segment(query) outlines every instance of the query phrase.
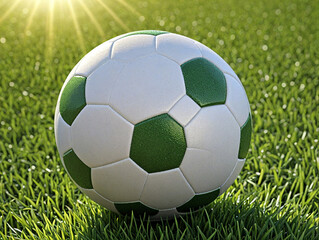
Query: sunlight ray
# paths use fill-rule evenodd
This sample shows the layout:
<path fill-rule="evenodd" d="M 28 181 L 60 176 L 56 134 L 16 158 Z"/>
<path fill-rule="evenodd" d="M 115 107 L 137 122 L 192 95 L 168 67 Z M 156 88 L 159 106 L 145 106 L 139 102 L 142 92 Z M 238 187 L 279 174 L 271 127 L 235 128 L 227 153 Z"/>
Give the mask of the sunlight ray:
<path fill-rule="evenodd" d="M 90 10 L 85 4 L 83 1 L 84 0 L 78 0 L 81 5 L 83 9 L 89 17 L 89 18 L 97 30 L 100 36 L 103 37 L 105 36 L 105 34 L 101 26 L 95 17 Z"/>
<path fill-rule="evenodd" d="M 53 47 L 54 29 L 53 30 L 54 26 L 53 24 L 54 20 L 54 0 L 50 0 L 50 4 L 48 5 L 49 11 L 49 13 L 47 19 L 47 42 L 46 44 L 47 56 L 50 60 L 52 56 Z"/>
<path fill-rule="evenodd" d="M 142 16 L 142 14 L 137 11 L 137 10 L 124 0 L 115 0 L 118 2 L 122 5 L 127 9 L 137 16 Z"/>
<path fill-rule="evenodd" d="M 67 0 L 67 1 L 71 15 L 72 19 L 75 29 L 76 33 L 78 37 L 80 47 L 83 53 L 87 52 L 85 47 L 83 35 L 81 30 L 77 19 L 74 10 L 71 0 Z"/>
<path fill-rule="evenodd" d="M 18 4 L 21 0 L 16 0 L 6 12 L 4 12 L 4 15 L 3 13 L 0 19 L 0 25 L 1 23 L 1 22 L 5 20 L 10 14 L 14 9 L 15 11 L 15 7 L 16 8 Z"/>
<path fill-rule="evenodd" d="M 113 18 L 124 30 L 129 31 L 129 29 L 125 23 L 120 19 L 112 9 L 107 6 L 104 2 L 100 0 L 95 0 L 113 17 Z"/>
<path fill-rule="evenodd" d="M 33 8 L 27 21 L 26 28 L 25 27 L 25 32 L 29 31 L 33 21 L 34 17 L 35 14 L 39 6 L 41 0 L 36 0 L 36 1 Z"/>

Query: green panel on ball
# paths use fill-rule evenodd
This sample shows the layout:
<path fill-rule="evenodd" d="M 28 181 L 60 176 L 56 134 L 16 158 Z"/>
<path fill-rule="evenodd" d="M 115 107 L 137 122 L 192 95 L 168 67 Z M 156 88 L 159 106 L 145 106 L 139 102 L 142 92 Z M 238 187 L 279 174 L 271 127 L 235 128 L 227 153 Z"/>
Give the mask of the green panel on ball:
<path fill-rule="evenodd" d="M 212 63 L 204 58 L 195 58 L 185 63 L 181 66 L 184 78 L 186 88 L 186 92 L 188 96 L 192 98 L 196 103 L 202 107 L 225 103 L 227 93 L 226 80 L 223 72 Z"/>
<path fill-rule="evenodd" d="M 79 76 L 75 76 L 70 79 L 70 80 L 66 85 L 62 93 L 60 101 L 60 111 L 61 115 L 65 122 L 71 125 L 76 117 L 85 106 L 86 105 L 85 92 L 86 77 Z"/>
<path fill-rule="evenodd" d="M 170 32 L 155 30 L 142 30 L 140 31 L 136 31 L 125 34 L 122 38 L 134 35 L 140 35 L 142 34 L 147 35 L 151 35 L 155 36 L 168 33 Z"/>
<path fill-rule="evenodd" d="M 122 215 L 130 214 L 133 210 L 134 215 L 143 215 L 144 213 L 148 215 L 156 215 L 159 211 L 155 209 L 150 208 L 139 202 L 134 202 L 132 203 L 114 203 L 115 206 L 119 213 L 124 214 Z"/>
<path fill-rule="evenodd" d="M 130 154 L 130 158 L 134 161 L 141 167 L 149 173 L 164 171 L 179 167 L 184 156 L 187 146 L 183 127 L 177 123 L 174 119 L 167 114 L 162 114 L 139 123 L 135 125 L 132 140 Z"/>
<path fill-rule="evenodd" d="M 63 160 L 66 168 L 68 172 L 74 181 L 81 187 L 87 189 L 93 189 L 91 178 L 91 168 L 90 168 L 80 160 L 73 150 L 72 148 L 63 155 Z"/>
<path fill-rule="evenodd" d="M 244 159 L 246 156 L 248 152 L 250 144 L 251 139 L 252 127 L 251 115 L 249 114 L 248 118 L 244 124 L 241 128 L 241 132 L 240 141 L 239 151 L 238 158 L 240 159 Z"/>
<path fill-rule="evenodd" d="M 220 192 L 220 189 L 218 189 L 207 193 L 195 195 L 193 198 L 183 205 L 177 208 L 177 211 L 182 212 L 188 212 L 192 210 L 196 210 L 202 207 L 207 205 L 213 201 L 217 198 Z"/>

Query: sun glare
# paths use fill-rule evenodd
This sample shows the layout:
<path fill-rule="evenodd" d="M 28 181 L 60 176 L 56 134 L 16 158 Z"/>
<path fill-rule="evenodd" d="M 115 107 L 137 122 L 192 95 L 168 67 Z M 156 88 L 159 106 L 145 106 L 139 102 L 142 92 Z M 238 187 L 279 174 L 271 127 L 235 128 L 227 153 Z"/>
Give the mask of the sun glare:
<path fill-rule="evenodd" d="M 125 23 L 120 19 L 114 11 L 101 0 L 96 0 L 110 15 L 124 30 L 129 31 L 129 29 Z"/>
<path fill-rule="evenodd" d="M 54 38 L 54 10 L 55 0 L 49 0 L 48 11 L 49 13 L 47 18 L 46 35 L 46 54 L 48 59 L 50 59 L 52 58 L 52 54 L 54 42 L 53 40 Z"/>
<path fill-rule="evenodd" d="M 82 52 L 86 53 L 86 49 L 85 47 L 83 35 L 81 30 L 75 13 L 74 10 L 71 0 L 66 0 L 68 4 L 72 19 L 75 29 L 77 35 L 79 39 L 80 49 L 81 47 Z"/>
<path fill-rule="evenodd" d="M 115 0 L 118 2 L 123 6 L 134 14 L 139 17 L 139 16 L 143 15 L 140 13 L 128 3 L 124 0 Z"/>
<path fill-rule="evenodd" d="M 28 18 L 25 30 L 25 34 L 26 33 L 31 30 L 30 29 L 30 28 L 32 24 L 35 14 L 39 6 L 41 0 L 36 0 L 36 2 L 35 2 L 31 12 Z"/>
<path fill-rule="evenodd" d="M 92 8 L 88 6 L 86 0 L 10 0 L 10 4 L 1 4 L 0 24 L 6 21 L 10 20 L 12 13 L 23 10 L 26 14 L 24 32 L 25 36 L 30 36 L 34 27 L 36 26 L 35 20 L 39 14 L 45 12 L 45 32 L 44 30 L 46 40 L 45 45 L 45 54 L 47 59 L 51 59 L 53 54 L 55 33 L 54 30 L 59 26 L 55 26 L 55 14 L 59 13 L 56 7 L 61 7 L 67 11 L 66 15 L 71 17 L 75 32 L 77 36 L 80 49 L 84 52 L 86 52 L 84 38 L 80 23 L 79 16 L 81 16 L 81 21 L 84 15 L 77 12 L 85 13 L 87 19 L 95 29 L 97 33 L 102 37 L 106 36 L 102 25 L 98 20 Z M 92 0 L 101 9 L 102 9 L 106 12 L 100 16 L 105 16 L 109 15 L 117 24 L 121 28 L 126 31 L 129 31 L 129 27 L 126 24 L 112 8 L 108 4 L 106 0 Z M 122 8 L 122 10 L 126 10 L 137 16 L 142 16 L 139 12 L 125 0 L 115 0 Z"/>
<path fill-rule="evenodd" d="M 92 12 L 90 10 L 85 4 L 83 1 L 84 0 L 78 0 L 78 1 L 83 9 L 85 11 L 93 25 L 94 25 L 100 36 L 103 37 L 105 36 L 105 34 L 101 26 L 94 16 Z"/>
<path fill-rule="evenodd" d="M 14 11 L 17 6 L 21 0 L 17 0 L 13 2 L 13 3 L 8 10 L 4 12 L 0 18 L 0 24 L 9 16 L 12 11 Z"/>

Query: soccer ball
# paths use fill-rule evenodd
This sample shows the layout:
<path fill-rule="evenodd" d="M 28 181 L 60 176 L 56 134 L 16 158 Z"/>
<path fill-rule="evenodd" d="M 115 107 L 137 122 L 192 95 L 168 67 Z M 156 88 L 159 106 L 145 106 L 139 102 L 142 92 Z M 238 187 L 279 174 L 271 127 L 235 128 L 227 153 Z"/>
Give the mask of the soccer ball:
<path fill-rule="evenodd" d="M 147 213 L 153 220 L 183 214 L 200 208 L 210 203 L 227 189 L 235 180 L 243 166 L 250 142 L 252 128 L 249 103 L 244 89 L 238 77 L 227 63 L 213 51 L 195 40 L 179 35 L 161 31 L 150 30 L 134 32 L 122 35 L 105 42 L 91 51 L 76 65 L 67 78 L 62 88 L 57 104 L 55 118 L 55 137 L 62 162 L 69 175 L 80 189 L 93 200 L 111 211 L 123 214 L 142 214 Z"/>

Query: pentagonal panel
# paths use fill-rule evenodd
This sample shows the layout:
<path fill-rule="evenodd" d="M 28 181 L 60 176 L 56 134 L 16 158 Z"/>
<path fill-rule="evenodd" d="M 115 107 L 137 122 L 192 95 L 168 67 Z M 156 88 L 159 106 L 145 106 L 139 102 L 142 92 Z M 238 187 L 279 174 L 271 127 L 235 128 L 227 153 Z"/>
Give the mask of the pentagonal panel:
<path fill-rule="evenodd" d="M 145 205 L 140 202 L 131 202 L 127 203 L 115 203 L 115 206 L 119 213 L 126 215 L 125 214 L 131 215 L 132 211 L 133 212 L 135 216 L 144 215 L 144 214 L 152 216 L 152 215 L 156 215 L 159 211 L 155 209 L 149 207 Z"/>
<path fill-rule="evenodd" d="M 212 50 L 206 46 L 196 41 L 195 43 L 199 48 L 202 54 L 203 58 L 205 58 L 210 61 L 214 64 L 224 73 L 228 73 L 241 83 L 238 77 L 231 67 L 216 53 Z"/>
<path fill-rule="evenodd" d="M 243 126 L 241 127 L 240 140 L 240 144 L 239 149 L 238 158 L 242 159 L 246 158 L 249 148 L 251 139 L 252 127 L 251 115 L 249 114 L 247 119 Z"/>
<path fill-rule="evenodd" d="M 227 96 L 226 101 L 225 103 L 236 119 L 240 127 L 245 123 L 248 117 L 250 110 L 249 103 L 247 97 L 247 96 L 243 87 L 237 80 L 231 76 L 227 74 L 225 74 L 227 85 Z"/>
<path fill-rule="evenodd" d="M 76 184 L 83 188 L 90 189 L 92 189 L 91 170 L 87 165 L 82 162 L 80 158 L 76 155 L 73 149 L 70 149 L 70 150 L 63 154 L 63 159 L 64 165 L 69 174 L 72 178 Z"/>
<path fill-rule="evenodd" d="M 98 67 L 87 79 L 85 93 L 87 104 L 102 104 L 106 105 L 109 104 L 109 100 L 114 86 L 118 79 L 118 76 L 123 69 L 124 65 L 123 63 L 116 61 L 110 60 Z"/>
<path fill-rule="evenodd" d="M 187 144 L 188 148 L 195 148 L 209 151 L 211 154 L 200 151 L 193 150 L 187 151 L 182 163 L 182 169 L 185 176 L 195 188 L 195 181 L 197 175 L 198 177 L 198 186 L 195 191 L 207 191 L 215 189 L 221 186 L 230 174 L 236 163 L 238 157 L 238 153 L 240 138 L 240 129 L 238 124 L 226 106 L 222 105 L 218 105 L 202 108 L 200 111 L 186 127 L 185 132 Z M 209 185 L 201 184 L 200 181 L 207 178 L 209 182 Z M 193 169 L 190 168 L 198 168 L 198 175 L 192 173 Z"/>
<path fill-rule="evenodd" d="M 100 167 L 94 168 L 92 170 L 92 181 L 94 189 L 100 194 L 114 202 L 124 202 L 135 201 L 139 200 L 145 181 L 147 177 L 147 173 L 137 165 L 130 159 L 126 159 L 115 163 Z"/>
<path fill-rule="evenodd" d="M 178 35 L 179 34 L 168 33 L 170 34 L 165 34 L 157 36 L 156 39 L 156 48 L 157 52 L 175 61 L 180 65 L 189 60 L 193 58 L 201 57 L 202 56 L 200 51 L 193 40 L 184 36 Z"/>
<path fill-rule="evenodd" d="M 151 35 L 146 35 L 142 34 L 144 35 L 134 35 L 126 37 L 121 38 L 114 42 L 112 52 L 111 58 L 117 60 L 135 61 L 135 59 L 144 56 L 151 54 L 155 52 L 155 36 Z"/>
<path fill-rule="evenodd" d="M 82 58 L 76 70 L 76 75 L 79 75 L 87 77 L 100 65 L 107 60 L 110 56 L 112 46 L 113 42 L 109 41 L 108 41 L 101 44 L 95 48 Z"/>
<path fill-rule="evenodd" d="M 183 126 L 185 126 L 196 114 L 200 109 L 199 105 L 194 102 L 189 96 L 186 95 L 180 99 L 170 110 L 168 114 L 174 118 L 177 122 Z"/>
<path fill-rule="evenodd" d="M 57 118 L 55 121 L 55 136 L 57 147 L 61 157 L 62 159 L 63 154 L 66 152 L 71 149 L 70 129 L 70 126 L 64 121 L 59 113 L 58 112 Z"/>
<path fill-rule="evenodd" d="M 233 183 L 238 176 L 245 162 L 245 160 L 243 159 L 238 159 L 237 163 L 232 172 L 226 181 L 221 187 L 220 190 L 220 194 L 224 193 Z"/>
<path fill-rule="evenodd" d="M 74 76 L 76 68 L 78 67 L 78 63 L 71 71 L 67 77 L 60 91 L 56 107 L 55 112 L 55 121 L 56 121 L 60 110 L 59 109 L 60 101 L 62 93 L 65 87 L 72 77 Z"/>
<path fill-rule="evenodd" d="M 183 74 L 186 87 L 186 93 L 201 107 L 225 103 L 226 99 L 226 82 L 224 74 L 212 63 L 204 58 L 195 58 L 185 63 L 181 66 Z"/>
<path fill-rule="evenodd" d="M 83 162 L 90 167 L 98 167 L 123 159 L 128 158 L 133 129 L 133 125 L 127 121 L 117 113 L 109 106 L 95 105 L 87 105 L 81 112 L 75 120 L 71 128 L 71 136 L 73 149 Z"/>
<path fill-rule="evenodd" d="M 92 200 L 100 205 L 113 212 L 118 213 L 118 212 L 115 207 L 113 202 L 103 197 L 93 189 L 86 189 L 80 188 L 81 191 L 85 194 Z"/>
<path fill-rule="evenodd" d="M 127 64 L 119 76 L 111 94 L 110 103 L 114 109 L 128 120 L 134 124 L 157 115 L 168 112 L 171 107 L 185 94 L 185 90 L 184 81 L 180 67 L 174 62 L 160 55 L 152 55 L 146 57 L 140 58 L 131 63 Z"/>
<path fill-rule="evenodd" d="M 186 143 L 183 128 L 173 119 L 167 114 L 163 114 L 144 121 L 135 125 L 133 135 L 130 153 L 131 159 L 137 163 L 141 167 L 149 173 L 158 172 L 167 170 L 179 167 L 184 155 L 186 148 Z"/>
<path fill-rule="evenodd" d="M 59 103 L 59 107 L 60 113 L 62 117 L 65 121 L 67 123 L 70 125 L 72 124 L 74 120 L 86 104 L 85 95 L 85 90 L 86 78 L 81 76 L 73 76 L 69 81 L 63 90 Z"/>
<path fill-rule="evenodd" d="M 181 205 L 186 202 L 194 196 L 194 192 L 185 179 L 179 169 L 175 169 L 167 171 L 149 174 L 145 183 L 144 189 L 141 196 L 140 200 L 144 203 L 149 206 L 160 210 L 173 208 L 177 206 Z"/>
<path fill-rule="evenodd" d="M 198 194 L 197 194 L 191 199 L 187 202 L 181 206 L 177 208 L 177 211 L 181 212 L 185 212 L 194 211 L 199 209 L 209 204 L 217 198 L 219 194 L 220 190 L 221 189 L 217 189 L 209 192 Z"/>

